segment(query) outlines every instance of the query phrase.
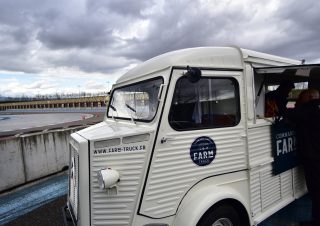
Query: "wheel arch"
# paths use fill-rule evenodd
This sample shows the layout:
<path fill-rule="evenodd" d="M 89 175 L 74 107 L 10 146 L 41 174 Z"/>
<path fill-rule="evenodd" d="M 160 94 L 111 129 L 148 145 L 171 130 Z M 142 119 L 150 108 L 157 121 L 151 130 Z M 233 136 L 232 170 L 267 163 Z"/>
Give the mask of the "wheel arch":
<path fill-rule="evenodd" d="M 251 222 L 249 207 L 249 194 L 246 194 L 247 188 L 247 181 L 243 180 L 234 181 L 230 184 L 213 184 L 211 178 L 198 184 L 189 191 L 183 199 L 178 208 L 173 225 L 176 226 L 195 226 L 199 221 L 206 213 L 214 208 L 218 205 L 226 204 L 231 205 L 240 210 L 241 215 L 243 215 L 248 225 L 252 223 Z"/>
<path fill-rule="evenodd" d="M 230 199 L 225 199 L 221 200 L 210 207 L 201 217 L 198 221 L 197 224 L 198 226 L 198 222 L 202 220 L 201 219 L 205 217 L 211 213 L 218 207 L 225 205 L 233 207 L 239 212 L 241 220 L 241 225 L 245 226 L 245 225 L 249 226 L 250 225 L 250 221 L 248 213 L 245 207 L 237 200 L 229 198 Z"/>

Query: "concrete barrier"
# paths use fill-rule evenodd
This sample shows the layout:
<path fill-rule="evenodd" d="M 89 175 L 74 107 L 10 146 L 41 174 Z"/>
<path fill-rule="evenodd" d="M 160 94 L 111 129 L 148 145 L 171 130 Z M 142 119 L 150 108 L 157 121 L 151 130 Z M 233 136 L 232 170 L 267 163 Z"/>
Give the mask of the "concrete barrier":
<path fill-rule="evenodd" d="M 21 148 L 21 144 L 18 137 L 13 139 L 0 140 L 0 144 L 0 191 L 7 189 L 26 182 L 25 172 L 24 168 L 23 155 Z"/>
<path fill-rule="evenodd" d="M 70 128 L 48 131 L 44 131 L 36 133 L 21 135 L 0 140 L 0 192 L 11 188 L 37 179 L 57 172 L 61 171 L 63 167 L 68 165 L 69 152 L 68 151 L 69 140 L 70 134 L 86 126 L 80 126 L 82 127 Z"/>

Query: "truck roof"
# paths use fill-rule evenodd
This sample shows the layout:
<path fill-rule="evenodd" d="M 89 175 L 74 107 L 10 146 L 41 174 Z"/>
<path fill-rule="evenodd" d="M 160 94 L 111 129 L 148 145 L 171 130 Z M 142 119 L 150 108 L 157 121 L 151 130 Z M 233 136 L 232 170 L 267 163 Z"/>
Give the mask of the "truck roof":
<path fill-rule="evenodd" d="M 240 69 L 244 69 L 244 62 L 250 62 L 254 65 L 265 66 L 281 66 L 286 65 L 299 64 L 300 61 L 290 59 L 245 49 L 234 47 L 198 47 L 196 48 L 191 48 L 174 51 L 163 54 L 150 59 L 140 64 L 123 75 L 117 80 L 117 83 L 121 83 L 147 75 L 151 73 L 175 66 L 179 67 L 179 66 L 183 67 L 187 66 L 209 68 Z"/>

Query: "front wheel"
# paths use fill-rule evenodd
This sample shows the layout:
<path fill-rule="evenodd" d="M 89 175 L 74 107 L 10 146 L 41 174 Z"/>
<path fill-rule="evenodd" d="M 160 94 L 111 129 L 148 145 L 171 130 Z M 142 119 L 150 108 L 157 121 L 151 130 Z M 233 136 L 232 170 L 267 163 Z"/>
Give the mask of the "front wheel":
<path fill-rule="evenodd" d="M 222 205 L 210 209 L 208 212 L 204 214 L 198 223 L 197 226 L 242 226 L 241 223 L 241 219 L 238 213 L 235 209 L 234 207 L 227 205 Z"/>

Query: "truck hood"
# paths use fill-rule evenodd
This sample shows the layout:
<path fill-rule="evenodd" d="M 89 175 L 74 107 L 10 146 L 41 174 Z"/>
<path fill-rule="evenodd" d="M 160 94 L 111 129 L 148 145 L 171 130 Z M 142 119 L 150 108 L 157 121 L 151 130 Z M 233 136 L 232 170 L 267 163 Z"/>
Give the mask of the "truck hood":
<path fill-rule="evenodd" d="M 77 134 L 88 140 L 94 141 L 97 140 L 114 138 L 123 137 L 131 135 L 146 133 L 151 133 L 155 130 L 150 126 L 140 125 L 138 126 L 132 123 L 132 124 L 120 122 L 108 122 L 104 121 L 102 122 L 97 124 L 89 127 L 85 129 L 78 131 Z"/>

